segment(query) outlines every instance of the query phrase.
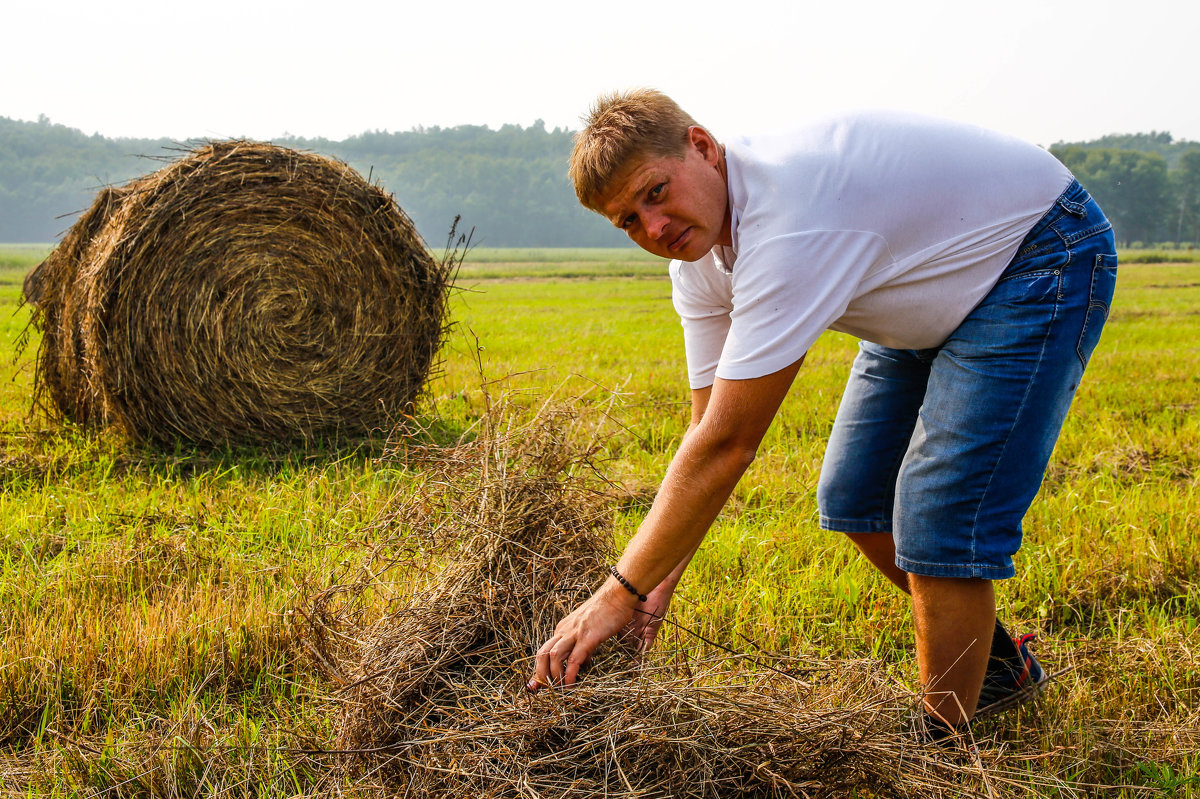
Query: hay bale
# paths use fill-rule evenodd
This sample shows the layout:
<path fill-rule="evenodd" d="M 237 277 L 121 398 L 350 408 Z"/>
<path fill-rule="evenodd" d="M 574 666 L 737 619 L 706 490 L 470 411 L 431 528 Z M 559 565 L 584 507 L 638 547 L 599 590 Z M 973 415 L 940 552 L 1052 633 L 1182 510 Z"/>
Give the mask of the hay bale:
<path fill-rule="evenodd" d="M 524 423 L 485 419 L 485 430 L 473 442 L 430 452 L 419 473 L 427 477 L 379 523 L 380 538 L 357 577 L 319 594 L 303 612 L 302 636 L 320 669 L 338 685 L 334 700 L 337 735 L 332 752 L 355 789 L 413 797 L 532 797 L 669 796 L 674 797 L 977 796 L 963 767 L 914 742 L 905 725 L 919 700 L 887 678 L 876 663 L 747 659 L 696 640 L 664 640 L 651 658 L 636 663 L 617 641 L 600 650 L 587 674 L 573 688 L 525 692 L 534 652 L 560 618 L 604 578 L 613 553 L 611 520 L 617 500 L 591 463 L 595 442 L 581 445 L 574 412 L 560 407 Z M 366 617 L 380 603 L 393 609 L 375 621 Z"/>
<path fill-rule="evenodd" d="M 34 324 L 43 331 L 35 377 L 35 400 L 54 418 L 115 427 L 137 440 L 160 444 L 178 438 L 203 443 L 305 439 L 388 427 L 424 387 L 444 336 L 447 292 L 452 258 L 435 261 L 395 199 L 341 162 L 264 143 L 228 141 L 206 144 L 148 176 L 102 191 L 51 255 L 25 280 L 26 297 L 35 307 Z"/>

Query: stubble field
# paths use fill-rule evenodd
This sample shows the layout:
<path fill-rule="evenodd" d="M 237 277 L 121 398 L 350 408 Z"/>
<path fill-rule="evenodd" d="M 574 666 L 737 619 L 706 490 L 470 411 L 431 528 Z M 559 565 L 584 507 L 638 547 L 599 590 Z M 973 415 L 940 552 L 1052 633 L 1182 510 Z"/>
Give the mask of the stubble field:
<path fill-rule="evenodd" d="M 360 560 L 375 520 L 412 475 L 389 455 L 387 437 L 322 448 L 161 453 L 135 449 L 108 435 L 51 428 L 29 412 L 35 339 L 22 341 L 28 310 L 17 307 L 22 277 L 45 250 L 0 248 L 0 645 L 0 796 L 337 795 L 355 788 L 312 752 L 332 744 L 329 692 L 305 648 L 292 611 Z M 1113 313 L 1027 521 L 1017 578 L 998 587 L 1001 612 L 1014 630 L 1039 632 L 1038 655 L 1058 675 L 1043 701 L 980 726 L 982 752 L 1001 795 L 1200 795 L 1200 302 L 1200 264 L 1133 264 L 1121 272 Z M 681 336 L 662 262 L 632 251 L 478 251 L 462 267 L 452 309 L 457 325 L 418 421 L 444 440 L 468 429 L 497 395 L 518 396 L 533 407 L 553 395 L 603 416 L 614 431 L 601 466 L 634 497 L 650 496 L 686 425 L 688 409 Z M 916 683 L 906 603 L 839 538 L 816 529 L 815 487 L 823 449 L 855 343 L 829 333 L 816 344 L 759 454 L 686 575 L 672 610 L 681 625 L 730 648 L 826 662 L 871 658 L 902 686 Z M 642 501 L 615 508 L 618 538 L 632 533 L 646 508 Z"/>

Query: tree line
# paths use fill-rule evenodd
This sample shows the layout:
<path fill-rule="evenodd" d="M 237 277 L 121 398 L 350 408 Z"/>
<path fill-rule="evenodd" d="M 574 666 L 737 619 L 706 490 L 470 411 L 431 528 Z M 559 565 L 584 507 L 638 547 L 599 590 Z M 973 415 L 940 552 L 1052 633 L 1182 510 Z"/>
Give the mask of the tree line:
<path fill-rule="evenodd" d="M 339 141 L 289 137 L 275 143 L 339 157 L 392 192 L 431 246 L 443 244 L 454 219 L 461 216 L 460 229 L 474 228 L 473 242 L 485 246 L 629 246 L 628 240 L 604 219 L 580 207 L 564 171 L 574 135 L 566 129 L 548 130 L 540 120 L 529 127 L 505 125 L 495 131 L 485 126 L 430 127 L 401 132 L 368 132 Z M 122 182 L 160 167 L 162 159 L 176 156 L 197 142 L 91 136 L 43 118 L 32 122 L 0 118 L 0 242 L 56 242 L 103 185 Z M 1123 245 L 1200 244 L 1200 142 L 1174 141 L 1169 133 L 1106 136 L 1091 142 L 1054 144 L 1049 150 L 1065 163 L 1105 208 Z"/>
<path fill-rule="evenodd" d="M 631 246 L 627 238 L 606 220 L 580 207 L 565 173 L 573 132 L 557 128 L 549 131 L 540 120 L 529 127 L 506 125 L 495 131 L 485 126 L 431 127 L 396 133 L 368 132 L 339 141 L 292 137 L 276 140 L 275 144 L 327 154 L 342 160 L 392 193 L 431 247 L 444 245 L 453 221 L 460 216 L 459 231 L 474 229 L 472 241 L 480 246 Z M 36 123 L 0 117 L 0 242 L 53 242 L 73 223 L 79 211 L 87 209 L 101 185 L 123 182 L 161 167 L 162 162 L 200 143 L 157 139 L 108 138 L 84 133 L 40 118 Z"/>
<path fill-rule="evenodd" d="M 1092 142 L 1053 145 L 1049 150 L 1070 169 L 1101 205 L 1112 222 L 1118 242 L 1125 246 L 1195 245 L 1200 242 L 1200 142 L 1176 141 L 1166 131 L 1139 134 L 1106 136 Z"/>

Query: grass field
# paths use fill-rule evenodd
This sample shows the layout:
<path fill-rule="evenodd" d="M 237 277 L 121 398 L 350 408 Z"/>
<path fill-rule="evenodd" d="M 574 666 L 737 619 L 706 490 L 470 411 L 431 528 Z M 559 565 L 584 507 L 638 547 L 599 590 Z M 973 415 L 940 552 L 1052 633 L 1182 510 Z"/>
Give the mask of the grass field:
<path fill-rule="evenodd" d="M 0 348 L 5 353 L 0 384 L 0 796 L 332 796 L 352 786 L 300 750 L 328 747 L 333 735 L 324 686 L 297 636 L 291 611 L 357 560 L 372 521 L 407 478 L 376 440 L 333 449 L 161 453 L 134 449 L 108 435 L 52 428 L 29 412 L 33 342 L 15 361 L 28 313 L 17 306 L 22 276 L 47 249 L 0 247 Z M 1200 263 L 1137 264 L 1124 268 L 1110 322 L 1056 450 L 1045 486 L 1028 516 L 1017 578 L 999 587 L 1001 613 L 1016 629 L 1040 631 L 1039 656 L 1060 674 L 1042 703 L 981 725 L 982 743 L 1003 795 L 1200 796 L 1200 413 Z M 689 416 L 680 336 L 661 262 L 632 250 L 477 250 L 463 263 L 452 309 L 457 323 L 421 417 L 439 430 L 462 430 L 485 411 L 486 393 L 522 392 L 532 404 L 553 394 L 609 411 L 620 427 L 604 465 L 609 476 L 647 494 L 663 472 Z M 826 659 L 874 657 L 903 685 L 916 682 L 907 605 L 837 537 L 817 530 L 814 492 L 823 449 L 855 342 L 829 333 L 816 344 L 759 455 L 683 580 L 673 612 L 682 624 L 731 647 Z M 619 510 L 619 536 L 635 530 L 644 506 Z"/>

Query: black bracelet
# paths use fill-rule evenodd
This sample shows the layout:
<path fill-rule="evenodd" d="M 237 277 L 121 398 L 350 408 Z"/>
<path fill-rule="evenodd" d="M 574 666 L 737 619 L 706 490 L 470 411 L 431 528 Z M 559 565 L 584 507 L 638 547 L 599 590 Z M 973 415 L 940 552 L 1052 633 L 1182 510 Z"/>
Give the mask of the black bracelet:
<path fill-rule="evenodd" d="M 646 595 L 640 593 L 625 577 L 620 574 L 615 565 L 610 567 L 611 573 L 625 589 L 637 597 L 640 602 L 645 603 L 647 599 Z"/>

